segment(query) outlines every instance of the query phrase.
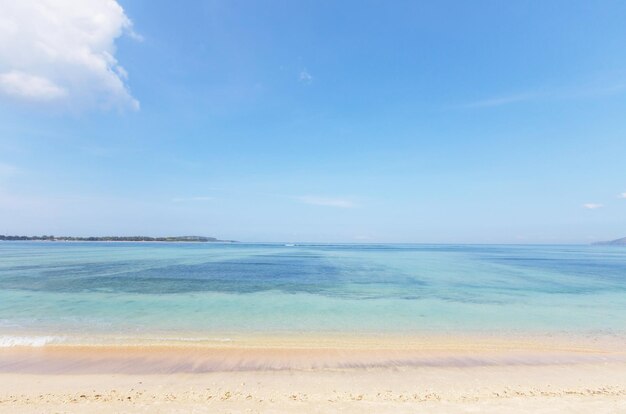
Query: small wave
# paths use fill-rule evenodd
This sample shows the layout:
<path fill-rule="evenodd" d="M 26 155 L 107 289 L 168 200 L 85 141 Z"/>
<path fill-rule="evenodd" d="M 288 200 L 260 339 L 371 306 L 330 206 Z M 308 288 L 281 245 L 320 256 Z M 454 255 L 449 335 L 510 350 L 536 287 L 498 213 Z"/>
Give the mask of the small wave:
<path fill-rule="evenodd" d="M 41 347 L 49 344 L 62 342 L 64 338 L 53 336 L 0 336 L 0 348 L 4 348 L 20 346 L 29 347 Z"/>

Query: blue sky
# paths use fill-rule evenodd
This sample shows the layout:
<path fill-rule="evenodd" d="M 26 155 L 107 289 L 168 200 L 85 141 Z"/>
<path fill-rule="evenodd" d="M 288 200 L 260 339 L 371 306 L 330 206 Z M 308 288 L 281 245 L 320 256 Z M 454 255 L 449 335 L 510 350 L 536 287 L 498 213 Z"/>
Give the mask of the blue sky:
<path fill-rule="evenodd" d="M 626 236 L 626 4 L 622 2 L 529 2 L 211 1 L 181 2 L 136 0 L 68 2 L 41 13 L 41 0 L 28 0 L 7 6 L 0 26 L 0 108 L 0 234 L 111 235 L 172 235 L 195 234 L 250 241 L 531 243 L 580 243 Z"/>

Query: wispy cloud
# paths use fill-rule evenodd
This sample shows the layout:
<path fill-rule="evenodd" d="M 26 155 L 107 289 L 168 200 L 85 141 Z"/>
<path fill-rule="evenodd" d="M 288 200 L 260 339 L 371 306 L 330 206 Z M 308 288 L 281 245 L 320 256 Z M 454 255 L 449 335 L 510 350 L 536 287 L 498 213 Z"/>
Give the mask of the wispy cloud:
<path fill-rule="evenodd" d="M 176 203 L 191 202 L 209 201 L 214 199 L 213 197 L 207 196 L 195 196 L 191 197 L 184 197 L 174 198 L 173 197 L 172 202 Z"/>
<path fill-rule="evenodd" d="M 587 204 L 583 204 L 583 206 L 585 209 L 589 209 L 593 210 L 594 209 L 598 209 L 603 207 L 603 204 L 595 203 L 585 203 Z"/>
<path fill-rule="evenodd" d="M 20 173 L 19 169 L 13 165 L 0 162 L 0 192 L 4 186 L 16 175 Z M 6 195 L 0 194 L 0 200 Z"/>
<path fill-rule="evenodd" d="M 11 176 L 15 174 L 19 171 L 18 168 L 12 165 L 0 162 L 0 177 L 4 177 Z"/>
<path fill-rule="evenodd" d="M 524 102 L 544 100 L 562 100 L 575 99 L 596 98 L 626 93 L 626 83 L 617 83 L 612 85 L 608 85 L 585 87 L 580 87 L 540 91 L 531 91 L 491 97 L 470 102 L 460 105 L 463 108 L 480 108 L 495 107 Z"/>
<path fill-rule="evenodd" d="M 622 82 L 623 83 L 616 83 L 611 85 L 607 85 L 570 89 L 559 93 L 557 92 L 552 95 L 556 99 L 571 99 L 594 98 L 616 95 L 626 93 L 626 83 Z"/>
<path fill-rule="evenodd" d="M 472 102 L 462 105 L 464 108 L 469 108 L 494 107 L 520 102 L 536 99 L 543 95 L 539 93 L 528 92 L 530 93 L 523 93 L 489 98 Z"/>
<path fill-rule="evenodd" d="M 304 69 L 300 71 L 299 76 L 299 81 L 303 83 L 311 83 L 313 79 L 312 75 L 305 69 Z"/>
<path fill-rule="evenodd" d="M 302 203 L 319 206 L 333 207 L 340 208 L 353 208 L 357 206 L 352 200 L 341 198 L 322 197 L 316 196 L 301 196 L 295 198 Z"/>
<path fill-rule="evenodd" d="M 625 199 L 626 199 L 626 192 L 621 193 L 618 197 L 618 198 Z"/>

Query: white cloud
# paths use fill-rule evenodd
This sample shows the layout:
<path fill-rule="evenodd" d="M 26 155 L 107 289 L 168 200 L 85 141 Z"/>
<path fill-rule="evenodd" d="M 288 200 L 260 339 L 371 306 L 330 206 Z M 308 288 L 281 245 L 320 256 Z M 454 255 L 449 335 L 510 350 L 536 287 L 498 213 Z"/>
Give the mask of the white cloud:
<path fill-rule="evenodd" d="M 205 196 L 196 196 L 192 197 L 172 198 L 172 202 L 178 203 L 185 202 L 204 201 L 208 201 L 213 200 L 213 197 Z"/>
<path fill-rule="evenodd" d="M 582 206 L 586 209 L 598 209 L 603 207 L 603 204 L 593 203 L 587 203 Z"/>
<path fill-rule="evenodd" d="M 343 208 L 352 208 L 357 206 L 353 201 L 347 199 L 339 198 L 332 198 L 312 196 L 302 196 L 297 198 L 297 200 L 303 203 L 312 205 L 332 207 Z"/>
<path fill-rule="evenodd" d="M 619 198 L 624 199 L 626 199 L 626 192 L 622 193 L 619 195 Z"/>
<path fill-rule="evenodd" d="M 305 69 L 304 69 L 300 72 L 299 77 L 299 81 L 305 83 L 311 83 L 313 79 L 312 75 Z"/>
<path fill-rule="evenodd" d="M 0 0 L 0 98 L 36 104 L 53 104 L 55 108 L 61 108 L 74 110 L 94 107 L 103 108 L 125 108 L 138 109 L 139 103 L 130 93 L 126 84 L 127 73 L 115 58 L 115 40 L 125 33 L 139 39 L 132 31 L 132 23 L 116 0 Z"/>

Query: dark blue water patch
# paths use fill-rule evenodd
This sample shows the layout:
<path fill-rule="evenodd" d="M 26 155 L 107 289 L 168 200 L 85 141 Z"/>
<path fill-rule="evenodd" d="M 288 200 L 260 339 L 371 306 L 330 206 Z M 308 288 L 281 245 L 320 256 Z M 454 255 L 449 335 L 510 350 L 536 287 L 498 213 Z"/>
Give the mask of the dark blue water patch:
<path fill-rule="evenodd" d="M 396 274 L 381 266 L 374 266 L 355 261 L 335 261 L 326 259 L 318 254 L 299 253 L 271 254 L 255 256 L 243 259 L 193 264 L 173 264 L 148 268 L 145 262 L 84 263 L 69 265 L 52 265 L 40 268 L 22 269 L 18 272 L 4 270 L 0 274 L 0 289 L 11 289 L 54 292 L 115 292 L 145 294 L 170 294 L 208 291 L 230 293 L 248 293 L 275 290 L 291 293 L 305 293 L 347 297 L 377 297 L 392 294 L 401 298 L 405 289 L 426 284 L 414 278 Z M 379 293 L 377 287 L 394 290 L 385 294 Z M 361 287 L 356 289 L 345 289 L 348 284 Z"/>

